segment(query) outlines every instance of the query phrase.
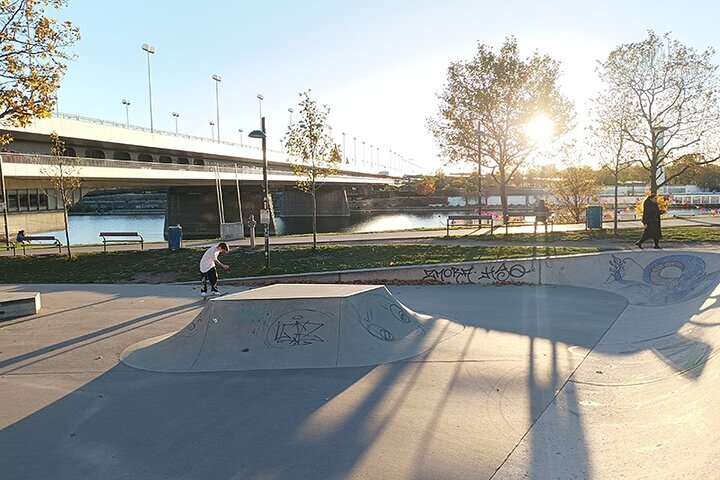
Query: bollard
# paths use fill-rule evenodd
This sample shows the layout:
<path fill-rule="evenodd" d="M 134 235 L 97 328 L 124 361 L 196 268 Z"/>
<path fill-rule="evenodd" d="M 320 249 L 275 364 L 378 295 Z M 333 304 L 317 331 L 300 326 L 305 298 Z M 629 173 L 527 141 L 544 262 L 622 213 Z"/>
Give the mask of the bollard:
<path fill-rule="evenodd" d="M 255 227 L 257 223 L 254 218 L 254 215 L 250 215 L 249 219 L 247 223 L 249 229 L 250 241 L 250 247 L 253 248 L 255 247 Z"/>

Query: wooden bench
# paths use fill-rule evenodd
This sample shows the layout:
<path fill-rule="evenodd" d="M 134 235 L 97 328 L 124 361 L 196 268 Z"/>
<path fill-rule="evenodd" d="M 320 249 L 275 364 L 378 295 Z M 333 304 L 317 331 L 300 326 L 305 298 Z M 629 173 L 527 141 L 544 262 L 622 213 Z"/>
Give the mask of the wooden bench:
<path fill-rule="evenodd" d="M 59 239 L 54 236 L 26 236 L 19 242 L 22 247 L 23 253 L 24 256 L 26 253 L 26 242 L 52 242 L 52 245 L 58 247 L 58 253 L 62 253 L 62 244 Z M 15 253 L 17 250 L 17 244 L 14 249 Z"/>
<path fill-rule="evenodd" d="M 469 222 L 472 224 L 476 221 L 479 229 L 482 225 L 483 220 L 489 221 L 489 225 L 492 233 L 493 225 L 493 217 L 490 215 L 449 215 L 447 218 L 446 232 L 446 236 L 449 236 L 450 225 L 455 225 L 456 222 Z"/>
<path fill-rule="evenodd" d="M 100 235 L 103 239 L 103 244 L 105 253 L 107 250 L 107 243 L 111 242 L 126 243 L 140 243 L 142 251 L 144 248 L 144 240 L 142 236 L 137 232 L 100 232 L 99 236 Z"/>

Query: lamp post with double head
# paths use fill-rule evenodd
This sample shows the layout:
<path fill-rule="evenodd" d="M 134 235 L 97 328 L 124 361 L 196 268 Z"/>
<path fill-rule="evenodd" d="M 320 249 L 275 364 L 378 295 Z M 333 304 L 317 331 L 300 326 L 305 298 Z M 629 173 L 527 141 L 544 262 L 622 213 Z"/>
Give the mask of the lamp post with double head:
<path fill-rule="evenodd" d="M 180 115 L 178 112 L 172 112 L 172 116 L 174 117 L 175 121 L 175 131 L 177 135 L 178 133 L 178 119 Z"/>
<path fill-rule="evenodd" d="M 215 138 L 215 134 L 214 136 L 215 128 L 214 130 L 215 122 L 211 121 L 210 120 L 209 124 L 211 127 L 211 137 L 214 142 Z"/>
<path fill-rule="evenodd" d="M 150 117 L 150 125 L 151 133 L 155 132 L 154 131 L 153 118 L 152 97 L 151 78 L 150 59 L 150 55 L 155 53 L 156 49 L 152 46 L 148 44 L 143 44 L 141 48 L 147 53 L 147 63 L 148 79 L 149 95 Z"/>
<path fill-rule="evenodd" d="M 131 102 L 123 98 L 122 103 L 125 107 L 126 111 L 126 126 L 129 126 L 129 107 L 131 104 Z"/>
<path fill-rule="evenodd" d="M 219 83 L 222 81 L 222 77 L 216 74 L 213 74 L 212 78 L 215 82 L 216 98 L 216 111 L 217 133 L 218 133 L 217 138 L 217 142 L 220 143 L 220 131 L 219 108 Z"/>
<path fill-rule="evenodd" d="M 269 224 L 270 220 L 269 209 L 270 204 L 269 199 L 268 171 L 267 154 L 267 141 L 265 125 L 265 118 L 261 117 L 261 130 L 254 130 L 247 135 L 251 138 L 262 139 L 263 173 L 263 208 L 264 212 L 261 212 L 261 220 L 264 225 L 265 264 L 265 269 L 270 270 L 269 243 Z"/>

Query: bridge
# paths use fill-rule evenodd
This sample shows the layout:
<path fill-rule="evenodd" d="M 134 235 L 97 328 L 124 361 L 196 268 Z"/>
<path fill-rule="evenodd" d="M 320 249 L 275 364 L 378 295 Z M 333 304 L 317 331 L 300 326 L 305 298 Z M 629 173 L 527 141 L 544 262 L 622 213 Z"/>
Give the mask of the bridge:
<path fill-rule="evenodd" d="M 55 162 L 50 155 L 50 134 L 55 131 L 65 143 L 67 156 L 76 158 L 78 174 L 82 179 L 82 186 L 76 195 L 76 202 L 89 191 L 97 189 L 166 187 L 168 192 L 167 225 L 183 225 L 185 237 L 211 237 L 220 235 L 220 223 L 241 223 L 253 214 L 258 219 L 262 196 L 263 164 L 260 146 L 214 141 L 205 138 L 167 132 L 154 131 L 93 119 L 62 115 L 36 121 L 28 127 L 7 129 L 15 140 L 8 146 L 13 150 L 1 153 L 9 231 L 25 230 L 34 231 L 59 228 L 62 218 L 57 214 L 62 208 L 48 182 L 48 167 Z M 400 177 L 399 170 L 391 174 L 389 169 L 399 167 L 380 162 L 360 163 L 344 159 L 337 174 L 324 179 L 326 185 L 318 191 L 318 214 L 324 216 L 349 215 L 346 190 L 391 184 Z M 291 169 L 292 158 L 284 152 L 270 148 L 267 152 L 267 170 L 270 189 L 287 215 L 309 215 L 311 198 L 293 188 L 297 180 Z"/>

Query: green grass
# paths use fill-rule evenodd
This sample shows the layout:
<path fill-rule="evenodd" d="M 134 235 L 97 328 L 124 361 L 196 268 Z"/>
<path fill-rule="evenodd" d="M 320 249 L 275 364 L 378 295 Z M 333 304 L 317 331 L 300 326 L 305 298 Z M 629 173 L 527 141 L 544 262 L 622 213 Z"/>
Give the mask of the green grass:
<path fill-rule="evenodd" d="M 221 278 L 258 276 L 269 274 L 285 274 L 423 264 L 509 258 L 529 257 L 535 255 L 559 255 L 594 252 L 599 249 L 570 247 L 482 246 L 404 244 L 384 244 L 380 245 L 350 245 L 322 246 L 315 250 L 309 246 L 287 247 L 272 249 L 270 253 L 271 269 L 267 273 L 264 268 L 264 252 L 260 250 L 237 250 L 221 255 L 221 260 L 231 266 L 231 271 L 220 271 Z M 177 281 L 192 281 L 198 279 L 198 262 L 205 249 L 182 249 L 170 251 L 163 248 L 143 251 L 101 252 L 78 253 L 70 262 L 65 256 L 51 255 L 0 257 L 0 283 L 117 283 L 140 282 L 157 283 Z"/>
<path fill-rule="evenodd" d="M 642 233 L 642 228 L 618 229 L 616 236 L 611 229 L 603 230 L 556 232 L 549 232 L 546 239 L 545 234 L 540 232 L 536 235 L 529 233 L 504 234 L 502 228 L 491 235 L 485 235 L 481 237 L 467 237 L 475 239 L 499 241 L 521 241 L 526 242 L 530 241 L 541 242 L 589 242 L 600 240 L 605 242 L 632 243 L 638 240 Z M 684 243 L 697 242 L 720 242 L 720 228 L 716 227 L 699 226 L 695 227 L 668 227 L 662 229 L 663 242 L 680 242 Z"/>

